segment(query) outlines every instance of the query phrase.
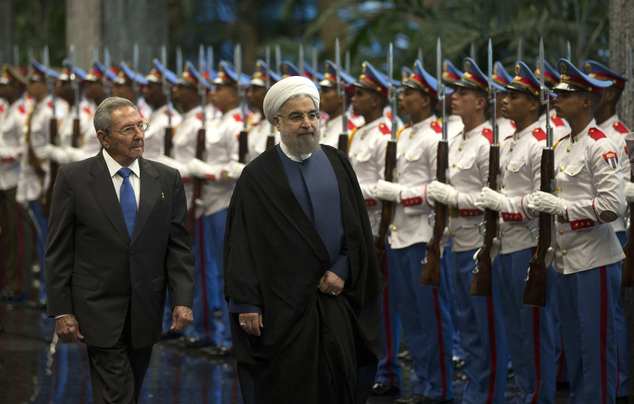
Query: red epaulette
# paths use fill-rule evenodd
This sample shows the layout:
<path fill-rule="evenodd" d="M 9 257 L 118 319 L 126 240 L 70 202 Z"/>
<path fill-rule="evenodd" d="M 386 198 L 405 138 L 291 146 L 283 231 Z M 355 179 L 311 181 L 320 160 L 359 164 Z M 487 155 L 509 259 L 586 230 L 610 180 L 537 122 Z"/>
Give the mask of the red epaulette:
<path fill-rule="evenodd" d="M 492 129 L 488 128 L 484 128 L 482 131 L 482 134 L 489 142 L 491 145 L 493 142 L 493 133 Z"/>
<path fill-rule="evenodd" d="M 240 113 L 237 113 L 233 115 L 234 120 L 238 122 L 242 122 L 242 117 Z"/>
<path fill-rule="evenodd" d="M 26 108 L 25 104 L 20 104 L 18 108 L 19 113 L 24 114 L 26 113 Z"/>
<path fill-rule="evenodd" d="M 204 117 L 204 114 L 201 112 L 199 112 L 196 114 L 196 118 L 200 120 L 201 121 L 203 121 Z"/>
<path fill-rule="evenodd" d="M 629 133 L 629 129 L 621 122 L 619 121 L 617 121 L 613 123 L 613 128 L 618 132 L 622 134 L 626 134 Z"/>
<path fill-rule="evenodd" d="M 3 113 L 5 110 L 5 106 L 2 104 L 0 104 L 0 113 Z"/>
<path fill-rule="evenodd" d="M 380 123 L 378 127 L 382 134 L 383 133 L 385 135 L 391 134 L 391 130 L 389 126 L 388 128 L 388 125 L 384 123 Z"/>
<path fill-rule="evenodd" d="M 596 141 L 597 141 L 603 138 L 606 138 L 606 136 L 602 131 L 597 128 L 590 128 L 588 131 L 589 136 Z"/>
<path fill-rule="evenodd" d="M 512 120 L 510 122 L 512 127 L 515 129 L 517 128 L 517 127 L 516 123 Z"/>
<path fill-rule="evenodd" d="M 49 100 L 47 105 L 49 105 L 47 106 L 51 109 L 53 109 L 53 104 L 52 100 Z"/>
<path fill-rule="evenodd" d="M 91 108 L 87 106 L 86 105 L 83 109 L 83 110 L 86 114 L 91 115 L 93 114 L 93 112 Z"/>
<path fill-rule="evenodd" d="M 439 120 L 435 120 L 431 122 L 431 128 L 437 133 L 441 133 L 442 131 L 442 126 Z"/>
<path fill-rule="evenodd" d="M 347 126 L 348 130 L 352 130 L 356 129 L 356 125 L 350 120 L 347 121 Z"/>
<path fill-rule="evenodd" d="M 559 127 L 561 126 L 565 126 L 564 120 L 562 118 L 555 115 L 551 117 L 551 119 L 555 126 Z"/>
<path fill-rule="evenodd" d="M 539 141 L 541 141 L 546 140 L 547 136 L 546 132 L 543 129 L 539 128 L 535 128 L 532 132 L 533 136 Z"/>

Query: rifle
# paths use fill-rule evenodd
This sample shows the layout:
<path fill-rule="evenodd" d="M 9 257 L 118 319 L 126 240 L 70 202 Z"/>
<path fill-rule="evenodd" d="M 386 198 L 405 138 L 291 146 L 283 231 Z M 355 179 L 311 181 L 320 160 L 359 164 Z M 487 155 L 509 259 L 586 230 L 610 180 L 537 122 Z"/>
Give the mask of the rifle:
<path fill-rule="evenodd" d="M 436 202 L 434 209 L 434 224 L 432 237 L 428 243 L 426 257 L 421 270 L 421 276 L 420 280 L 423 285 L 440 286 L 442 246 L 441 241 L 447 224 L 448 216 L 448 209 L 447 205 Z M 437 38 L 436 65 L 437 87 L 438 100 L 441 104 L 442 108 L 442 137 L 437 146 L 437 155 L 436 178 L 438 182 L 447 183 L 448 157 L 448 129 L 446 119 L 446 88 L 442 81 L 442 54 L 441 39 Z"/>
<path fill-rule="evenodd" d="M 58 145 L 59 143 L 58 124 L 56 116 L 56 99 L 53 87 L 54 83 L 47 74 L 46 78 L 48 93 L 52 98 L 52 114 L 49 123 L 49 143 L 52 145 Z M 58 162 L 51 160 L 49 162 L 49 185 L 45 192 L 43 205 L 45 214 L 48 216 L 51 201 L 52 201 L 53 190 L 55 181 L 59 168 Z M 48 47 L 44 47 L 43 60 L 45 66 L 49 68 L 50 64 L 49 59 L 49 52 Z"/>
<path fill-rule="evenodd" d="M 485 209 L 484 218 L 484 226 L 485 230 L 483 244 L 476 254 L 476 266 L 473 271 L 473 275 L 470 287 L 470 294 L 476 296 L 490 296 L 492 292 L 492 264 L 491 253 L 498 234 L 499 220 L 499 213 L 491 209 Z M 491 110 L 491 123 L 493 130 L 493 141 L 490 147 L 488 182 L 488 186 L 494 190 L 498 191 L 499 161 L 499 156 L 498 131 L 496 119 L 496 92 L 493 84 L 492 73 L 493 75 L 492 44 L 491 39 L 489 39 L 488 50 L 488 85 Z"/>
<path fill-rule="evenodd" d="M 79 148 L 81 144 L 80 110 L 81 93 L 79 81 L 74 71 L 75 69 L 75 52 L 74 45 L 70 45 L 70 55 L 71 65 L 70 67 L 71 73 L 70 77 L 74 93 L 74 104 L 75 114 L 72 125 L 71 147 L 75 148 Z"/>
<path fill-rule="evenodd" d="M 202 118 L 201 128 L 197 131 L 195 158 L 205 162 L 206 159 L 206 118 L 205 114 L 206 92 L 205 83 L 203 83 L 202 78 L 198 85 Z M 193 179 L 193 188 L 192 205 L 189 212 L 189 227 L 193 235 L 195 231 L 196 215 L 196 205 L 202 195 L 203 179 L 195 177 Z M 199 51 L 199 70 L 200 72 L 204 71 L 205 60 L 204 53 L 204 48 L 201 44 Z"/>
<path fill-rule="evenodd" d="M 341 71 L 340 48 L 339 39 L 337 38 L 335 42 L 335 57 L 337 94 L 342 98 L 342 130 L 339 136 L 337 148 L 348 156 L 349 137 L 348 132 L 348 127 L 347 106 L 345 90 L 341 84 L 341 76 L 340 69 Z"/>
<path fill-rule="evenodd" d="M 241 52 L 241 45 L 237 43 L 234 53 L 234 65 L 236 72 L 236 85 L 238 89 L 243 125 L 238 137 L 238 162 L 245 164 L 249 151 L 247 121 L 247 113 L 246 109 L 247 107 L 244 101 L 244 89 L 241 83 L 242 68 L 241 63 L 242 63 Z"/>
<path fill-rule="evenodd" d="M 552 249 L 552 232 L 553 220 L 551 215 L 546 213 L 541 212 L 538 219 L 539 227 L 538 243 L 530 262 L 523 297 L 523 303 L 528 305 L 545 307 L 546 301 L 547 273 L 547 257 Z M 550 98 L 549 89 L 545 86 L 544 77 L 544 50 L 543 39 L 540 37 L 538 67 L 540 74 L 540 97 L 542 104 L 546 106 L 546 121 L 547 143 L 542 152 L 540 174 L 540 190 L 549 193 L 553 191 L 554 173 L 554 152 L 552 147 L 553 139 L 553 133 L 550 121 Z"/>
<path fill-rule="evenodd" d="M 267 92 L 271 85 L 271 79 L 270 74 L 272 69 L 271 66 L 271 56 L 270 47 L 266 46 L 265 60 L 267 68 L 266 79 L 266 86 Z M 272 125 L 270 125 L 271 131 L 267 136 L 265 150 L 269 150 L 275 146 L 276 138 L 276 128 Z M 263 116 L 262 119 L 266 119 Z"/>
<path fill-rule="evenodd" d="M 172 156 L 173 144 L 173 140 L 174 130 L 172 124 L 172 118 L 173 110 L 171 96 L 171 90 L 165 74 L 162 74 L 162 89 L 164 94 L 166 98 L 166 102 L 168 118 L 168 124 L 164 132 L 164 155 L 170 157 Z M 163 67 L 167 69 L 167 49 L 164 44 L 161 48 L 161 62 L 163 65 Z"/>
<path fill-rule="evenodd" d="M 391 42 L 388 49 L 388 78 L 389 82 L 388 93 L 388 97 L 391 107 L 392 116 L 391 119 L 391 136 L 386 148 L 384 177 L 385 181 L 393 181 L 393 174 L 396 164 L 397 140 L 397 104 L 396 93 L 393 81 L 393 44 Z M 392 221 L 394 210 L 394 202 L 388 201 L 382 201 L 382 207 L 379 228 L 379 232 L 375 247 L 377 252 L 378 263 L 382 263 L 385 255 L 385 245 L 389 226 Z"/>
<path fill-rule="evenodd" d="M 630 202 L 628 205 L 629 209 L 629 220 L 628 241 L 624 248 L 625 258 L 623 262 L 622 277 L 622 287 L 629 288 L 634 287 L 634 203 Z M 629 35 L 626 35 L 626 76 L 628 85 L 631 85 L 632 81 L 632 57 L 633 59 L 632 50 L 629 40 Z M 630 132 L 626 138 L 626 142 L 631 166 L 630 181 L 634 182 L 634 164 L 633 160 L 634 154 L 634 132 Z"/>

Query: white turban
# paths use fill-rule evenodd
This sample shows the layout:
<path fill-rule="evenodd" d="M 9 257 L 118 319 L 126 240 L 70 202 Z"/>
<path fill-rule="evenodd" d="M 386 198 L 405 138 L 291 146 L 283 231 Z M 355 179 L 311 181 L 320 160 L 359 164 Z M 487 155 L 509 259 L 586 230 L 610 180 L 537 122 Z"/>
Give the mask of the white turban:
<path fill-rule="evenodd" d="M 292 76 L 283 79 L 274 84 L 266 93 L 263 103 L 264 114 L 268 121 L 273 123 L 273 119 L 284 104 L 290 98 L 297 95 L 305 95 L 311 98 L 318 109 L 319 108 L 320 96 L 315 84 L 307 78 L 302 76 Z"/>

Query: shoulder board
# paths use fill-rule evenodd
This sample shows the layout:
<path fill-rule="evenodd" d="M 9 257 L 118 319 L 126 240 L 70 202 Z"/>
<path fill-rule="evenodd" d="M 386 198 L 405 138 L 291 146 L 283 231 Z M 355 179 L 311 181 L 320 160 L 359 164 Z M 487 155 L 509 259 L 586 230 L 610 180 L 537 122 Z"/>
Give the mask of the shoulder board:
<path fill-rule="evenodd" d="M 348 130 L 352 130 L 356 129 L 356 126 L 352 120 L 348 119 L 347 124 L 347 126 Z"/>
<path fill-rule="evenodd" d="M 238 122 L 242 122 L 242 117 L 240 113 L 237 113 L 233 115 L 234 120 Z"/>
<path fill-rule="evenodd" d="M 569 134 L 562 137 L 554 143 L 553 148 L 553 150 L 557 148 L 557 147 L 560 143 L 561 142 L 565 139 L 570 137 L 570 134 Z"/>
<path fill-rule="evenodd" d="M 554 115 L 551 118 L 551 119 L 554 125 L 558 127 L 563 126 L 565 126 L 564 120 L 561 117 Z"/>
<path fill-rule="evenodd" d="M 532 135 L 539 141 L 541 141 L 546 140 L 547 136 L 546 132 L 541 128 L 536 128 L 532 131 Z"/>
<path fill-rule="evenodd" d="M 588 135 L 593 139 L 596 141 L 606 137 L 606 136 L 602 131 L 597 128 L 590 128 L 588 131 Z"/>
<path fill-rule="evenodd" d="M 489 142 L 491 145 L 493 142 L 493 133 L 492 129 L 488 128 L 484 128 L 481 133 Z"/>
<path fill-rule="evenodd" d="M 440 121 L 441 120 L 435 120 L 431 122 L 431 128 L 437 133 L 441 133 L 442 131 L 442 125 Z"/>
<path fill-rule="evenodd" d="M 629 129 L 621 122 L 620 121 L 616 121 L 615 123 L 614 121 L 613 127 L 616 131 L 622 134 L 626 134 L 629 133 Z"/>
<path fill-rule="evenodd" d="M 517 128 L 517 126 L 515 122 L 516 121 L 511 120 L 510 123 L 511 127 L 515 129 Z"/>
<path fill-rule="evenodd" d="M 196 118 L 200 120 L 201 121 L 203 121 L 204 117 L 204 114 L 201 112 L 199 112 L 196 114 Z"/>
<path fill-rule="evenodd" d="M 380 123 L 378 127 L 382 134 L 383 133 L 385 135 L 391 134 L 391 130 L 389 126 L 388 125 L 384 123 Z"/>
<path fill-rule="evenodd" d="M 50 109 L 53 109 L 53 104 L 52 100 L 49 100 L 47 104 Z"/>
<path fill-rule="evenodd" d="M 20 114 L 25 114 L 26 112 L 26 107 L 24 103 L 23 103 L 18 106 L 18 110 Z"/>
<path fill-rule="evenodd" d="M 84 106 L 86 107 L 83 107 L 83 112 L 84 112 L 89 115 L 92 115 L 93 113 L 92 109 L 88 106 Z"/>
<path fill-rule="evenodd" d="M 2 104 L 0 104 L 0 113 L 3 113 L 5 110 L 5 106 Z"/>

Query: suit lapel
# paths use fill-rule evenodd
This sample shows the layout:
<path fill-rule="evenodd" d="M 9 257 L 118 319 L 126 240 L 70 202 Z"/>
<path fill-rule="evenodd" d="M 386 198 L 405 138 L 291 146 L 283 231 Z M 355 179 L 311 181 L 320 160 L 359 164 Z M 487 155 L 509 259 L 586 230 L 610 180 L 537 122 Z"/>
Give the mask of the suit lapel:
<path fill-rule="evenodd" d="M 158 179 L 158 173 L 154 167 L 144 159 L 140 158 L 139 160 L 140 174 L 140 195 L 139 208 L 132 238 L 132 243 L 136 240 L 140 233 L 160 195 L 161 195 L 161 185 Z"/>
<path fill-rule="evenodd" d="M 266 157 L 269 161 L 267 165 L 271 167 L 271 171 L 266 173 L 267 180 L 272 182 L 272 186 L 266 186 L 262 187 L 263 191 L 267 194 L 269 198 L 276 206 L 281 215 L 284 216 L 305 240 L 319 259 L 326 262 L 329 262 L 329 255 L 315 227 L 307 216 L 299 203 L 293 194 L 276 148 L 272 148 Z"/>
<path fill-rule="evenodd" d="M 114 227 L 119 231 L 126 241 L 129 241 L 129 237 L 122 213 L 121 206 L 117 198 L 113 183 L 103 156 L 100 154 L 94 158 L 91 171 L 94 181 L 92 181 L 92 187 L 97 203 L 101 206 L 102 210 Z"/>

